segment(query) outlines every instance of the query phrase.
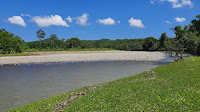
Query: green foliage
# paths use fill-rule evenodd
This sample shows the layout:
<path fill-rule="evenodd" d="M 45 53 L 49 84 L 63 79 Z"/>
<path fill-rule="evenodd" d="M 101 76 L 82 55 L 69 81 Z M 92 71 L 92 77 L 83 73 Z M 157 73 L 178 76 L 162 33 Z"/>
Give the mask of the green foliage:
<path fill-rule="evenodd" d="M 51 40 L 58 40 L 58 38 L 56 34 L 51 34 L 50 37 Z"/>
<path fill-rule="evenodd" d="M 19 37 L 18 36 L 14 36 L 14 34 L 8 32 L 4 29 L 0 30 L 0 53 L 6 54 L 15 53 L 19 53 L 23 52 L 23 47 L 24 49 L 28 46 L 24 45 L 27 44 Z"/>
<path fill-rule="evenodd" d="M 185 34 L 185 38 L 186 42 L 185 40 L 186 53 L 187 51 L 188 53 L 196 55 L 197 53 L 198 44 L 200 41 L 200 34 L 198 37 L 196 32 L 189 32 Z"/>
<path fill-rule="evenodd" d="M 198 19 L 196 19 L 192 20 L 190 25 L 183 28 L 181 26 L 177 26 L 174 28 L 171 29 L 174 31 L 174 32 L 176 36 L 174 39 L 175 40 L 171 43 L 173 47 L 174 48 L 167 48 L 170 49 L 170 52 L 175 52 L 176 56 L 174 57 L 182 58 L 182 54 L 185 52 L 195 55 L 196 55 L 200 56 L 199 50 L 200 36 L 200 15 L 197 16 Z"/>
<path fill-rule="evenodd" d="M 200 43 L 199 41 L 197 48 L 197 55 L 200 56 Z"/>
<path fill-rule="evenodd" d="M 198 34 L 196 35 L 200 36 L 200 15 L 197 15 L 196 17 L 197 19 L 192 20 L 190 26 L 189 30 L 192 32 L 198 32 Z"/>
<path fill-rule="evenodd" d="M 68 49 L 69 48 L 76 48 L 81 46 L 81 40 L 75 37 L 74 37 L 70 39 L 69 39 L 66 41 Z"/>
<path fill-rule="evenodd" d="M 160 49 L 165 49 L 167 45 L 166 44 L 167 40 L 168 42 L 168 37 L 166 33 L 164 33 L 166 32 L 162 33 L 160 39 L 159 37 L 160 44 L 159 48 L 160 46 Z"/>
<path fill-rule="evenodd" d="M 200 97 L 199 93 L 200 83 L 199 84 L 200 76 L 200 57 L 195 58 L 189 58 L 185 61 L 173 63 L 155 68 L 149 71 L 141 73 L 141 74 L 109 82 L 102 84 L 103 86 L 93 91 L 88 92 L 83 96 L 76 99 L 66 107 L 63 107 L 63 111 L 67 112 L 98 111 L 175 111 L 179 112 L 184 111 L 200 111 Z M 10 112 L 20 112 L 35 111 L 33 112 L 53 111 L 57 108 L 59 104 L 70 99 L 70 95 L 79 93 L 89 87 L 85 87 L 78 90 L 61 95 L 57 96 L 44 100 L 25 106 L 10 110 Z"/>
<path fill-rule="evenodd" d="M 157 50 L 159 46 L 159 41 L 153 37 L 150 37 L 146 38 L 144 43 L 143 44 L 143 50 L 152 51 Z"/>
<path fill-rule="evenodd" d="M 44 40 L 44 38 L 46 34 L 42 29 L 39 29 L 36 33 L 38 38 L 39 38 L 40 42 L 43 38 Z"/>

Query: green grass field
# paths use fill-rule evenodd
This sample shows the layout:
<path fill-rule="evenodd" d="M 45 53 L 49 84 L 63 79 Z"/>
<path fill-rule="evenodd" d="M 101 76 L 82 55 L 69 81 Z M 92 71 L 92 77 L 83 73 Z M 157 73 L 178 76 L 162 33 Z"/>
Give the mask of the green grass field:
<path fill-rule="evenodd" d="M 200 57 L 195 58 L 189 58 L 185 61 L 173 63 L 166 65 L 160 66 L 149 71 L 141 73 L 141 74 L 101 84 L 103 86 L 96 89 L 92 91 L 88 92 L 80 97 L 78 97 L 73 101 L 63 107 L 57 105 L 70 99 L 70 97 L 86 89 L 87 88 L 91 88 L 92 86 L 79 89 L 62 95 L 57 96 L 25 106 L 10 110 L 12 112 L 18 112 L 25 111 L 23 112 L 34 111 L 52 111 L 56 110 L 56 108 L 62 111 L 200 111 Z"/>

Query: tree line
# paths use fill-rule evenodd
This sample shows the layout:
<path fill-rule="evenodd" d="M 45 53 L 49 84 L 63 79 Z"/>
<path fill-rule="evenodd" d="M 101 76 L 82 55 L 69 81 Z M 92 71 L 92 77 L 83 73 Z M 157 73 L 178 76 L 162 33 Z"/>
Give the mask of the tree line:
<path fill-rule="evenodd" d="M 19 37 L 3 29 L 0 30 L 0 53 L 8 54 L 11 53 L 20 53 L 27 50 L 33 50 L 31 49 L 42 50 L 55 50 L 60 49 L 58 50 L 77 49 L 99 48 L 105 48 L 121 50 L 136 51 L 142 51 L 140 50 L 149 51 L 155 51 L 159 50 L 168 51 L 168 53 L 173 55 L 174 51 L 175 52 L 174 56 L 178 57 L 182 57 L 182 54 L 185 52 L 196 55 L 200 55 L 200 15 L 198 15 L 195 19 L 191 21 L 191 24 L 187 25 L 183 28 L 180 26 L 176 26 L 175 28 L 171 28 L 171 30 L 175 33 L 176 37 L 168 37 L 166 33 L 162 33 L 159 39 L 157 39 L 153 37 L 149 37 L 142 39 L 120 39 L 112 40 L 108 39 L 92 40 L 81 40 L 75 37 L 66 40 L 64 39 L 59 39 L 57 35 L 56 34 L 52 34 L 48 37 L 50 38 L 45 38 L 46 34 L 42 29 L 39 29 L 36 33 L 38 40 L 39 41 L 26 42 Z"/>
<path fill-rule="evenodd" d="M 74 37 L 66 40 L 64 39 L 59 39 L 57 35 L 55 34 L 51 34 L 48 39 L 47 37 L 45 40 L 46 33 L 42 30 L 41 29 L 36 32 L 38 39 L 38 41 L 26 42 L 19 37 L 18 36 L 14 36 L 14 34 L 10 33 L 4 29 L 2 29 L 0 33 L 0 53 L 8 54 L 11 53 L 20 53 L 24 51 L 33 49 L 38 50 L 59 50 L 78 49 L 98 48 L 105 48 L 121 50 L 136 50 L 140 51 L 142 50 L 153 51 L 158 50 L 160 45 L 160 41 L 153 37 L 149 37 L 144 39 L 120 39 L 112 40 L 108 39 L 92 40 L 81 40 L 78 38 Z"/>

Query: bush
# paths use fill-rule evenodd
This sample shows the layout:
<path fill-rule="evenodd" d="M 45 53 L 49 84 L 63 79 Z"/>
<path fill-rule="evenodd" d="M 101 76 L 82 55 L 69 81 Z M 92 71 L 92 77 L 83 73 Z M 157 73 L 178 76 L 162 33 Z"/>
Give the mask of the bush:
<path fill-rule="evenodd" d="M 200 56 L 200 41 L 197 48 L 197 55 Z"/>
<path fill-rule="evenodd" d="M 4 29 L 0 30 L 0 51 L 1 51 L 0 53 L 6 54 L 15 53 L 21 53 L 23 52 L 23 48 L 22 50 L 23 47 L 22 45 L 24 44 L 22 43 L 25 43 L 20 37 L 16 36 L 14 36 L 14 34 L 8 32 Z"/>

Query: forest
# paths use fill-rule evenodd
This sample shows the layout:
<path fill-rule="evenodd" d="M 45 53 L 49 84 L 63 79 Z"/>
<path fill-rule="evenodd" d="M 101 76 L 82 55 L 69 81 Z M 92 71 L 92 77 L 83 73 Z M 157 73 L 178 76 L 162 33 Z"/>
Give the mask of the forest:
<path fill-rule="evenodd" d="M 45 51 L 52 50 L 59 50 L 80 49 L 86 49 L 93 48 L 95 49 L 100 48 L 104 48 L 120 50 L 135 51 L 169 51 L 169 53 L 176 52 L 177 57 L 178 55 L 182 56 L 183 53 L 189 53 L 195 55 L 200 55 L 200 15 L 199 15 L 195 17 L 197 18 L 193 20 L 192 20 L 190 24 L 183 27 L 179 26 L 174 27 L 176 28 L 171 28 L 175 35 L 175 37 L 168 37 L 166 33 L 162 33 L 159 39 L 157 39 L 153 37 L 149 37 L 141 39 L 120 39 L 112 40 L 108 39 L 92 40 L 80 40 L 79 38 L 73 37 L 70 39 L 59 39 L 57 35 L 56 34 L 52 34 L 48 37 L 50 38 L 44 38 L 46 37 L 46 33 L 41 29 L 39 29 L 36 33 L 36 34 L 38 41 L 26 42 L 20 38 L 22 37 L 17 36 L 12 33 L 9 32 L 4 29 L 0 29 L 0 54 L 21 53 L 27 51 L 40 51 L 47 50 Z"/>

